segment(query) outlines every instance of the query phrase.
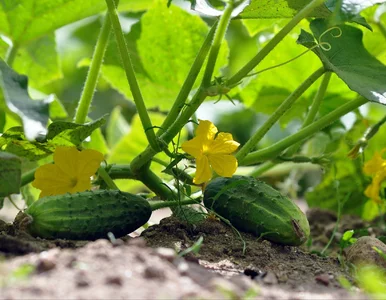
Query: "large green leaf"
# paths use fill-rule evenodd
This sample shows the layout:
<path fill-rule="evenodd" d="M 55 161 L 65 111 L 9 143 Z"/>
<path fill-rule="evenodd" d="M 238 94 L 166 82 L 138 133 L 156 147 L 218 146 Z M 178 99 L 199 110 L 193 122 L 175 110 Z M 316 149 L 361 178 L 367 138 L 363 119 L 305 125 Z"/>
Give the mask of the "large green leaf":
<path fill-rule="evenodd" d="M 0 32 L 10 38 L 12 41 L 20 46 L 25 45 L 29 42 L 52 32 L 56 29 L 73 22 L 98 13 L 106 9 L 105 1 L 101 0 L 90 0 L 86 1 L 76 0 L 57 0 L 53 1 L 45 0 L 4 0 L 0 2 Z"/>
<path fill-rule="evenodd" d="M 19 73 L 28 75 L 30 85 L 34 87 L 41 87 L 52 81 L 62 77 L 62 74 L 59 65 L 59 58 L 56 49 L 55 34 L 51 33 L 35 40 L 27 45 L 26 47 L 20 49 L 16 58 L 13 64 L 13 68 Z"/>
<path fill-rule="evenodd" d="M 21 176 L 21 162 L 20 158 L 12 154 L 6 152 L 0 151 L 0 198 L 8 196 L 15 193 L 19 193 L 20 188 Z"/>
<path fill-rule="evenodd" d="M 334 72 L 354 91 L 371 101 L 386 104 L 386 81 L 383 79 L 386 78 L 386 66 L 381 63 L 366 50 L 362 42 L 362 31 L 354 27 L 346 25 L 341 25 L 333 28 L 328 32 L 328 25 L 326 21 L 322 19 L 317 19 L 311 22 L 310 27 L 315 37 L 323 45 L 312 49 L 323 62 L 326 69 Z M 309 33 L 302 31 L 300 36 L 298 42 L 309 48 L 313 47 L 317 44 Z"/>
<path fill-rule="evenodd" d="M 46 133 L 46 125 L 48 121 L 49 107 L 50 97 L 42 101 L 32 100 L 28 94 L 28 79 L 25 75 L 20 75 L 11 69 L 4 61 L 0 59 L 0 87 L 2 90 L 7 107 L 14 113 L 20 116 L 23 122 L 24 129 L 26 138 L 30 140 L 34 139 L 39 135 Z"/>
<path fill-rule="evenodd" d="M 158 107 L 162 110 L 170 109 L 182 85 L 198 51 L 208 32 L 208 28 L 204 21 L 197 16 L 193 16 L 173 5 L 168 9 L 163 1 L 156 1 L 153 7 L 144 14 L 140 23 L 133 26 L 130 33 L 125 36 L 142 93 L 147 107 Z M 107 50 L 105 64 L 102 69 L 103 76 L 110 84 L 128 99 L 132 99 L 130 88 L 120 62 L 119 53 L 113 41 Z M 215 74 L 218 75 L 219 69 L 227 63 L 227 48 L 225 43 L 220 52 Z"/>

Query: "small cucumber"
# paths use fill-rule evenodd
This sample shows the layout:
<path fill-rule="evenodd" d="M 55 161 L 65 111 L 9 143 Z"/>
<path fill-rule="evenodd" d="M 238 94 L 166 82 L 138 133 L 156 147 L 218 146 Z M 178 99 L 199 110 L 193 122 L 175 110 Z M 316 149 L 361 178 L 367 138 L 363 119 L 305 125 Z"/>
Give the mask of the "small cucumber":
<path fill-rule="evenodd" d="M 308 239 L 310 232 L 308 220 L 304 214 L 292 200 L 284 196 L 267 184 L 252 177 L 240 176 L 234 176 L 231 178 L 216 178 L 207 185 L 204 194 L 204 204 L 208 209 L 212 209 L 221 216 L 229 220 L 234 227 L 238 230 L 251 233 L 277 243 L 288 245 L 300 245 Z"/>
<path fill-rule="evenodd" d="M 135 230 L 145 224 L 150 218 L 152 211 L 148 201 L 136 195 L 115 190 L 98 190 L 94 191 L 87 191 L 78 193 L 44 197 L 35 202 L 24 212 L 30 220 L 27 226 L 27 230 L 31 235 L 49 239 L 63 238 L 77 240 L 81 239 L 94 240 L 100 238 L 106 238 L 108 232 L 112 232 L 115 237 L 121 237 Z"/>

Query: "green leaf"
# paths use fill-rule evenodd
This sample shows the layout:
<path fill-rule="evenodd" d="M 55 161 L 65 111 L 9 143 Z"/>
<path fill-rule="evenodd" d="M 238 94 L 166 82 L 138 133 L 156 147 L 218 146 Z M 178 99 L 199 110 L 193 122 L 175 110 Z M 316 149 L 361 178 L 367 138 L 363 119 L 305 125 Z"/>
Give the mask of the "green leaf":
<path fill-rule="evenodd" d="M 361 1 L 355 0 L 357 1 L 347 0 L 326 0 L 325 3 L 328 9 L 333 12 L 332 23 L 330 19 L 330 25 L 342 24 L 349 21 L 357 23 L 371 30 L 372 30 L 371 26 L 367 23 L 365 19 L 359 15 L 360 12 L 367 8 L 377 4 L 386 2 L 385 0 L 377 0 Z"/>
<path fill-rule="evenodd" d="M 274 0 L 276 1 L 268 0 L 252 0 L 250 5 L 246 8 L 240 16 L 243 18 L 292 18 L 296 14 L 303 8 L 311 2 L 310 0 Z M 324 18 L 329 16 L 331 13 L 325 5 L 321 5 L 310 14 L 309 17 L 320 17 Z"/>
<path fill-rule="evenodd" d="M 51 144 L 58 145 L 70 146 L 75 145 L 80 145 L 85 139 L 91 135 L 93 131 L 105 124 L 105 117 L 102 117 L 94 121 L 84 124 L 78 124 L 70 122 L 60 121 L 55 122 L 49 125 L 47 134 L 46 139 L 50 141 Z"/>
<path fill-rule="evenodd" d="M 113 148 L 119 140 L 130 130 L 130 126 L 122 115 L 120 110 L 122 110 L 120 106 L 116 106 L 113 110 L 110 115 L 110 117 L 107 124 L 106 132 L 108 145 Z"/>
<path fill-rule="evenodd" d="M 327 21 L 321 19 L 317 19 L 311 22 L 310 27 L 317 40 L 321 39 L 322 46 L 316 47 L 313 50 L 323 63 L 326 69 L 334 72 L 354 91 L 371 101 L 386 104 L 386 83 L 384 79 L 386 76 L 386 66 L 381 63 L 366 50 L 362 42 L 362 31 L 354 27 L 346 25 L 342 25 L 332 28 L 330 32 L 326 32 L 328 29 Z M 309 36 L 303 32 L 299 37 L 298 41 L 301 45 L 306 41 L 305 46 L 310 49 Z"/>
<path fill-rule="evenodd" d="M 13 127 L 7 130 L 0 138 L 0 147 L 10 153 L 12 153 L 20 157 L 24 157 L 30 160 L 38 160 L 42 158 L 46 157 L 54 152 L 55 146 L 48 143 L 43 143 L 35 141 L 31 141 L 27 140 L 24 134 L 23 128 L 18 126 L 19 127 Z"/>
<path fill-rule="evenodd" d="M 6 152 L 0 151 L 0 197 L 6 197 L 12 194 L 16 194 L 20 192 L 21 176 L 21 162 L 20 158 L 15 155 Z"/>
<path fill-rule="evenodd" d="M 107 143 L 102 133 L 102 130 L 99 128 L 95 129 L 90 136 L 90 140 L 87 139 L 83 144 L 84 148 L 96 150 L 102 153 L 108 153 L 109 151 L 108 146 L 107 148 Z"/>
<path fill-rule="evenodd" d="M 55 34 L 51 33 L 35 40 L 19 50 L 16 58 L 13 64 L 13 68 L 22 74 L 28 74 L 29 81 L 30 85 L 37 88 L 45 85 L 53 81 L 62 77 L 62 73 L 59 66 L 59 58 L 56 49 Z"/>
<path fill-rule="evenodd" d="M 158 107 L 162 110 L 170 109 L 185 79 L 198 51 L 208 32 L 208 28 L 204 21 L 197 16 L 193 16 L 173 5 L 168 9 L 163 1 L 156 1 L 153 7 L 144 14 L 140 23 L 132 26 L 130 33 L 125 36 L 143 96 L 147 108 Z M 128 99 L 132 99 L 131 91 L 121 64 L 119 55 L 114 41 L 107 49 L 105 61 L 102 71 L 104 78 L 116 89 Z M 216 67 L 215 74 L 219 75 L 220 68 L 226 64 L 228 50 L 225 43 L 221 49 Z"/>
<path fill-rule="evenodd" d="M 98 13 L 105 10 L 107 4 L 102 0 L 90 0 L 86 1 L 76 0 L 58 0 L 52 1 L 30 0 L 6 0 L 0 2 L 0 32 L 10 38 L 12 41 L 20 46 L 25 45 L 29 42 L 45 35 L 65 25 L 84 18 Z"/>
<path fill-rule="evenodd" d="M 31 140 L 37 137 L 38 135 L 46 133 L 46 125 L 48 121 L 48 113 L 50 98 L 49 97 L 42 101 L 32 100 L 28 94 L 28 78 L 13 71 L 4 61 L 0 59 L 0 86 L 3 92 L 3 93 L 7 107 L 14 113 L 21 117 L 27 139 Z"/>
<path fill-rule="evenodd" d="M 5 58 L 7 52 L 7 48 L 8 50 L 9 46 L 0 36 L 0 58 L 6 59 Z"/>
<path fill-rule="evenodd" d="M 48 156 L 53 153 L 57 145 L 70 146 L 78 146 L 97 129 L 105 123 L 104 117 L 103 117 L 92 122 L 84 124 L 78 124 L 60 121 L 52 123 L 48 128 L 48 134 L 44 137 L 40 137 L 39 140 L 31 141 L 27 140 L 24 134 L 22 127 L 13 127 L 6 131 L 0 138 L 0 147 L 6 151 L 28 159 L 32 161 L 41 159 Z M 105 144 L 99 144 L 100 149 L 104 149 Z"/>

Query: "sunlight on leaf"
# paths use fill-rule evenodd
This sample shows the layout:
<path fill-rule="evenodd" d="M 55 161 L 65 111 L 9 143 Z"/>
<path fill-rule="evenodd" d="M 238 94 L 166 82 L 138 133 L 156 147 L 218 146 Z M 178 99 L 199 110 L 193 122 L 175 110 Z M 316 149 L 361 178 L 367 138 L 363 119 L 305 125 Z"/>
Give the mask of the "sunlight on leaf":
<path fill-rule="evenodd" d="M 33 140 L 38 136 L 46 133 L 46 125 L 48 121 L 49 107 L 49 103 L 54 99 L 50 96 L 41 101 L 33 100 L 28 96 L 28 78 L 13 71 L 4 61 L 0 59 L 0 86 L 2 89 L 7 106 L 12 112 L 20 116 L 23 122 L 26 139 Z"/>

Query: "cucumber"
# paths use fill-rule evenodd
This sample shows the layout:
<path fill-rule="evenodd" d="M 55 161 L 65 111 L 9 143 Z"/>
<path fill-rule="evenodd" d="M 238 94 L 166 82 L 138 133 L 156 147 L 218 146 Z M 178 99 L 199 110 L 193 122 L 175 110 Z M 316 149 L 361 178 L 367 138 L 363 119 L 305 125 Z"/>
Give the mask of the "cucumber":
<path fill-rule="evenodd" d="M 112 232 L 115 237 L 121 237 L 135 230 L 145 224 L 150 218 L 152 211 L 149 202 L 139 196 L 117 190 L 98 190 L 94 191 L 87 191 L 78 193 L 44 197 L 36 201 L 29 207 L 25 210 L 24 214 L 28 219 L 26 227 L 27 231 L 32 235 L 48 239 L 54 239 L 59 238 L 77 240 L 94 240 L 100 238 L 107 238 L 107 233 Z"/>
<path fill-rule="evenodd" d="M 208 209 L 212 209 L 221 216 L 229 220 L 234 227 L 241 231 L 248 232 L 274 242 L 286 245 L 300 245 L 308 239 L 310 232 L 308 220 L 304 214 L 292 200 L 284 196 L 267 184 L 252 177 L 242 176 L 234 176 L 231 178 L 217 178 L 213 180 L 206 186 L 204 194 L 204 204 Z"/>

